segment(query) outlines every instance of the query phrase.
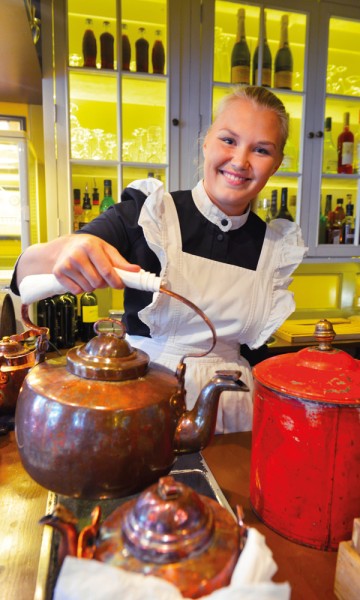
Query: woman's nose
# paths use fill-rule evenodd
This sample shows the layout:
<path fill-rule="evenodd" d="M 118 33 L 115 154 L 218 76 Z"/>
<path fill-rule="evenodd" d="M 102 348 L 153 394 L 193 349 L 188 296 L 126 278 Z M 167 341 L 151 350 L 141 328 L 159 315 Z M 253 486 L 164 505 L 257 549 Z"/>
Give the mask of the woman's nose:
<path fill-rule="evenodd" d="M 249 164 L 249 155 L 247 149 L 242 147 L 236 147 L 234 150 L 231 162 L 233 166 L 242 169 L 244 169 L 248 168 Z"/>

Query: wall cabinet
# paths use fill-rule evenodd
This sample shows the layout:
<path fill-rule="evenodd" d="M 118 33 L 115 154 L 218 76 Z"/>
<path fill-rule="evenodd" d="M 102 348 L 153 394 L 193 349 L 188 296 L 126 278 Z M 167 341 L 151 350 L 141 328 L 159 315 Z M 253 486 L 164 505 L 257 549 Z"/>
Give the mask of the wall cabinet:
<path fill-rule="evenodd" d="M 49 238 L 72 230 L 72 189 L 98 187 L 101 195 L 103 179 L 112 178 L 114 197 L 119 200 L 121 189 L 130 181 L 154 173 L 161 176 L 169 190 L 193 187 L 201 172 L 201 140 L 211 122 L 216 104 L 232 87 L 230 79 L 230 60 L 236 34 L 237 10 L 244 7 L 246 35 L 252 60 L 265 26 L 273 64 L 279 46 L 281 17 L 287 13 L 289 20 L 289 42 L 293 58 L 293 89 L 273 88 L 283 101 L 290 116 L 290 140 L 286 150 L 287 159 L 258 199 L 259 212 L 273 190 L 287 187 L 290 209 L 301 226 L 309 249 L 307 262 L 323 260 L 356 261 L 359 254 L 360 202 L 360 173 L 343 174 L 324 172 L 324 123 L 327 116 L 332 118 L 332 136 L 335 143 L 343 127 L 344 113 L 350 112 L 350 129 L 355 135 L 359 126 L 360 96 L 360 48 L 353 42 L 360 37 L 360 8 L 355 0 L 347 3 L 305 0 L 296 8 L 287 0 L 270 0 L 266 2 L 221 0 L 138 0 L 104 0 L 100 3 L 93 0 L 43 0 L 44 47 L 44 111 L 47 151 L 47 189 L 49 222 Z M 326 197 L 331 194 L 334 209 L 338 198 L 354 204 L 355 232 L 353 244 L 328 244 L 319 239 L 320 214 L 324 214 Z M 93 68 L 83 67 L 82 37 L 90 17 L 98 46 L 97 65 Z M 99 40 L 104 28 L 104 21 L 108 21 L 114 38 L 114 69 L 101 69 Z M 136 65 L 135 42 L 140 36 L 140 27 L 149 44 L 149 73 L 139 72 Z M 165 73 L 153 73 L 150 51 L 160 30 L 165 52 Z M 132 52 L 129 71 L 122 69 L 122 44 L 123 24 L 129 38 Z M 262 82 L 260 68 L 256 83 Z"/>

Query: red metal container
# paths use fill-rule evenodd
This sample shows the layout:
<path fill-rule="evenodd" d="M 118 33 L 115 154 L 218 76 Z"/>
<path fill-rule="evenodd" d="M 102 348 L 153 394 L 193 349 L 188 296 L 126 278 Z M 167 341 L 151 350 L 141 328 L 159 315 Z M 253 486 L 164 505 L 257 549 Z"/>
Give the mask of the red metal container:
<path fill-rule="evenodd" d="M 360 515 L 360 362 L 341 350 L 332 348 L 331 343 L 335 335 L 331 323 L 323 319 L 316 325 L 315 336 L 319 346 L 306 348 L 298 352 L 272 357 L 254 367 L 255 388 L 253 434 L 250 489 L 250 498 L 253 509 L 260 519 L 277 532 L 290 540 L 322 550 L 336 550 L 340 541 L 351 538 L 353 520 Z"/>

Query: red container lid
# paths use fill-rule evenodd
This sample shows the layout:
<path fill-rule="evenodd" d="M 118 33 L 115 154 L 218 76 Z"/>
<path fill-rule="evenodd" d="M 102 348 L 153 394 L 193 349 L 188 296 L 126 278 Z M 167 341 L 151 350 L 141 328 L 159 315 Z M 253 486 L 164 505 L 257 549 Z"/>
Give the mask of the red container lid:
<path fill-rule="evenodd" d="M 296 353 L 290 353 L 272 357 L 256 365 L 253 370 L 255 380 L 265 386 L 286 396 L 304 399 L 320 403 L 325 403 L 337 405 L 360 406 L 360 362 L 342 350 L 332 347 L 332 342 L 335 336 L 335 332 L 331 323 L 325 319 L 318 322 L 315 328 L 315 336 L 318 346 L 305 348 Z"/>

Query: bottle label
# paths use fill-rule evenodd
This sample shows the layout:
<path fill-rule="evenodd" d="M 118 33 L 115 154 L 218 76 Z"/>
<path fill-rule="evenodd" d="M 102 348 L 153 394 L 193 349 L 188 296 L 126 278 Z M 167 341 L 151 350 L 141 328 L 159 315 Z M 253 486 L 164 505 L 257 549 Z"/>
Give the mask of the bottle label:
<path fill-rule="evenodd" d="M 271 87 L 271 70 L 263 67 L 262 72 L 262 84 L 260 84 L 264 87 Z M 254 76 L 255 81 L 255 85 L 257 84 L 258 74 L 258 69 L 255 69 L 255 78 Z"/>
<path fill-rule="evenodd" d="M 93 305 L 89 306 L 82 306 L 82 319 L 83 323 L 92 323 L 97 321 L 98 319 L 98 305 Z"/>
<path fill-rule="evenodd" d="M 344 165 L 352 165 L 353 159 L 353 154 L 354 146 L 353 142 L 343 142 L 342 147 L 341 160 L 341 164 Z"/>
<path fill-rule="evenodd" d="M 237 66 L 233 66 L 231 69 L 231 83 L 248 84 L 250 83 L 250 66 L 243 65 L 239 65 Z"/>
<path fill-rule="evenodd" d="M 274 87 L 277 88 L 292 89 L 292 72 L 290 71 L 278 71 L 274 76 Z"/>

